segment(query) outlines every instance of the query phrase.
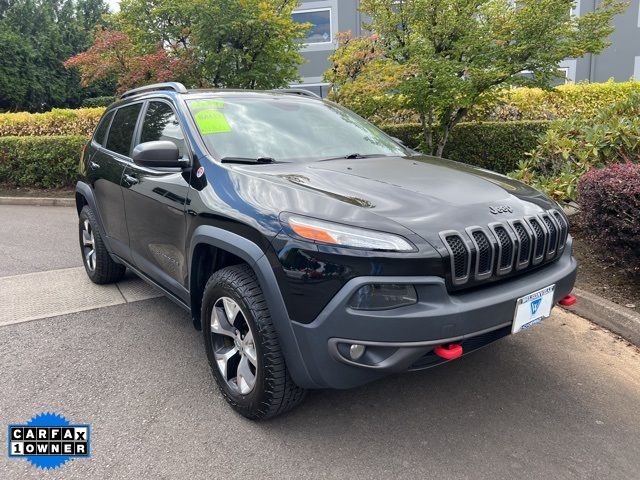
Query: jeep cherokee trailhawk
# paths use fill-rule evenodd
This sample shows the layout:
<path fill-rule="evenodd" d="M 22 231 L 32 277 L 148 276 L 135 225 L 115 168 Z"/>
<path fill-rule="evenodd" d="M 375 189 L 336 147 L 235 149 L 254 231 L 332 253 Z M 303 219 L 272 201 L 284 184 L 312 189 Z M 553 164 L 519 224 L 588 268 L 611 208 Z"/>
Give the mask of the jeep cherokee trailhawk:
<path fill-rule="evenodd" d="M 76 189 L 80 245 L 87 274 L 95 284 L 119 281 L 127 267 L 190 312 L 195 328 L 202 329 L 209 363 L 223 395 L 238 412 L 250 418 L 270 418 L 300 403 L 307 388 L 351 388 L 396 372 L 423 369 L 445 362 L 541 321 L 573 288 L 576 271 L 566 217 L 557 204 L 530 187 L 488 170 L 418 154 L 346 109 L 301 90 L 266 91 L 188 90 L 177 82 L 132 89 L 106 111 L 81 157 L 81 177 Z"/>

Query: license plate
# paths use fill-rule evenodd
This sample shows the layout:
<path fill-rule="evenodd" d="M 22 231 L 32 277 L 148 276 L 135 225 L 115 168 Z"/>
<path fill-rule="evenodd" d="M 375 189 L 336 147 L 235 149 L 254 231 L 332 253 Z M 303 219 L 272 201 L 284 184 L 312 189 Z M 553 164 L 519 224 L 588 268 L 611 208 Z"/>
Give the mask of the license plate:
<path fill-rule="evenodd" d="M 517 300 L 513 324 L 512 327 L 512 333 L 516 333 L 522 330 L 528 329 L 542 320 L 550 316 L 551 310 L 553 306 L 553 296 L 556 285 L 552 285 L 522 297 Z"/>

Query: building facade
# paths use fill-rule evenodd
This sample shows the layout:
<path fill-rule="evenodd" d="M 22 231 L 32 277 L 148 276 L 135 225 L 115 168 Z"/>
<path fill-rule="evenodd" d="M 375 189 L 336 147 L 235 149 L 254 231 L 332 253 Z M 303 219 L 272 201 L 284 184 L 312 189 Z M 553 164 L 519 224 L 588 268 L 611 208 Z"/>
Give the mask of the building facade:
<path fill-rule="evenodd" d="M 354 36 L 360 36 L 362 32 L 362 20 L 359 10 L 359 0 L 301 0 L 298 9 L 293 13 L 294 20 L 300 23 L 309 23 L 313 25 L 307 34 L 302 52 L 307 62 L 299 67 L 299 71 L 302 78 L 302 84 L 293 86 L 301 86 L 322 96 L 326 96 L 329 85 L 323 81 L 323 75 L 330 65 L 328 58 L 338 46 L 335 39 L 337 33 L 351 31 Z"/>
<path fill-rule="evenodd" d="M 299 69 L 302 82 L 293 86 L 299 86 L 326 97 L 329 86 L 323 79 L 323 75 L 330 65 L 328 58 L 337 46 L 334 38 L 338 32 L 351 31 L 354 36 L 362 35 L 362 17 L 359 11 L 359 0 L 301 0 L 298 8 L 294 13 L 294 20 L 303 23 L 309 22 L 313 25 L 307 35 L 302 53 L 307 61 Z M 612 78 L 618 81 L 624 81 L 634 78 L 640 81 L 640 0 L 630 0 L 630 5 L 624 13 L 616 17 L 614 21 L 615 30 L 611 37 L 611 46 L 598 55 L 590 55 L 577 59 L 566 59 L 558 66 L 564 74 L 567 82 L 578 82 L 583 81 L 602 82 Z M 594 10 L 601 0 L 578 0 L 571 14 L 581 15 Z"/>

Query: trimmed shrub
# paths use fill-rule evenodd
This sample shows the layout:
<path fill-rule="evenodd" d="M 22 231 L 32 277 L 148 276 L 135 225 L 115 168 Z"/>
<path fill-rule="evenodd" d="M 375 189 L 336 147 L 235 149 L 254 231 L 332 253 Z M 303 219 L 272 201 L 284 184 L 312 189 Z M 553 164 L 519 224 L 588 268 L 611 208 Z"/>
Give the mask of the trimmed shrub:
<path fill-rule="evenodd" d="M 505 174 L 514 170 L 522 160 L 526 157 L 526 153 L 536 147 L 539 138 L 549 127 L 549 122 L 532 121 L 522 122 L 494 122 L 466 123 L 460 124 L 453 129 L 450 139 L 444 151 L 444 156 L 448 158 Z"/>
<path fill-rule="evenodd" d="M 498 99 L 486 104 L 476 106 L 468 116 L 469 120 L 508 121 L 519 120 L 552 120 L 579 115 L 585 118 L 593 118 L 603 108 L 627 98 L 634 93 L 640 93 L 640 81 L 616 82 L 611 80 L 604 83 L 584 83 L 563 85 L 547 90 L 536 88 L 520 88 L 505 90 L 499 94 Z"/>
<path fill-rule="evenodd" d="M 87 108 L 85 109 L 57 109 L 44 113 L 30 113 L 24 112 L 0 114 L 0 137 L 9 136 L 45 136 L 78 135 L 90 136 L 104 111 L 104 108 Z"/>
<path fill-rule="evenodd" d="M 550 123 L 542 121 L 523 121 L 521 122 L 492 122 L 462 123 L 457 125 L 453 130 L 444 152 L 444 157 L 499 172 L 505 174 L 516 169 L 518 165 L 526 156 L 526 152 L 533 150 L 536 146 L 539 138 L 549 127 Z M 402 125 L 388 125 L 382 127 L 387 133 L 402 140 L 408 146 L 419 149 L 421 141 L 421 128 L 419 124 L 406 124 Z"/>
<path fill-rule="evenodd" d="M 421 143 L 421 126 L 417 123 L 400 123 L 396 124 L 380 125 L 379 127 L 388 134 L 402 141 L 405 145 L 418 150 Z"/>
<path fill-rule="evenodd" d="M 594 169 L 585 174 L 578 183 L 578 196 L 581 206 L 581 219 L 584 230 L 595 239 L 599 241 L 603 251 L 607 252 L 610 256 L 625 266 L 640 272 L 640 165 L 631 163 L 611 165 L 602 169 Z"/>
<path fill-rule="evenodd" d="M 78 167 L 81 151 L 88 138 L 84 136 L 42 136 L 40 137 L 8 137 L 0 138 L 0 182 L 20 187 L 54 188 L 71 186 L 75 184 L 78 176 Z"/>
<path fill-rule="evenodd" d="M 624 99 L 636 92 L 640 92 L 640 81 L 616 82 L 612 80 L 602 83 L 583 83 L 562 85 L 551 89 L 531 88 L 507 88 L 492 95 L 473 107 L 463 120 L 467 122 L 486 121 L 506 121 L 555 120 L 580 115 L 586 118 L 593 118 L 600 109 Z M 408 107 L 406 98 L 394 92 L 394 76 L 382 73 L 377 81 L 365 78 L 361 82 L 348 83 L 340 92 L 339 102 L 378 125 L 391 124 L 397 122 L 417 123 L 419 119 L 415 111 Z"/>
<path fill-rule="evenodd" d="M 544 191 L 558 200 L 575 200 L 578 179 L 592 167 L 601 167 L 607 164 L 625 162 L 638 162 L 640 158 L 640 91 L 601 110 L 593 119 L 574 114 L 571 118 L 554 122 L 545 134 L 541 137 L 539 145 L 531 153 L 529 158 L 520 163 L 517 170 L 513 172 L 512 176 Z"/>
<path fill-rule="evenodd" d="M 100 97 L 88 98 L 82 101 L 81 106 L 82 108 L 86 108 L 107 107 L 117 99 L 113 96 L 102 96 Z"/>

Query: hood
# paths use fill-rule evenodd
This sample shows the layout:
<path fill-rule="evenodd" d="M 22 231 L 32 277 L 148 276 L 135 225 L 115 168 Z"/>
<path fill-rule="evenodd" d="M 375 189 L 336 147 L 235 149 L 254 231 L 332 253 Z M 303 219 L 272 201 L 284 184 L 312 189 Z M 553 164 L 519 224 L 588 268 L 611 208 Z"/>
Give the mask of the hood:
<path fill-rule="evenodd" d="M 304 163 L 263 166 L 239 167 L 245 170 L 250 170 L 259 176 L 325 197 L 324 201 L 300 201 L 293 205 L 280 205 L 281 209 L 323 218 L 336 220 L 335 211 L 345 212 L 343 208 L 336 209 L 336 202 L 358 208 L 400 224 L 430 242 L 436 241 L 438 232 L 478 225 L 485 226 L 492 222 L 518 218 L 552 208 L 556 205 L 539 192 L 521 183 L 499 174 L 464 164 L 428 156 L 414 156 L 335 160 Z M 341 221 L 349 221 L 342 216 Z"/>

